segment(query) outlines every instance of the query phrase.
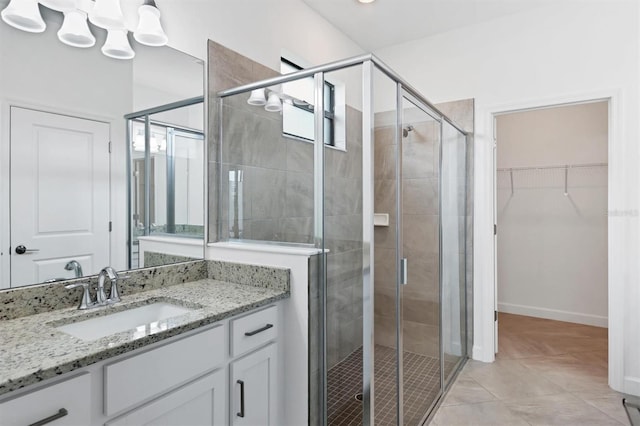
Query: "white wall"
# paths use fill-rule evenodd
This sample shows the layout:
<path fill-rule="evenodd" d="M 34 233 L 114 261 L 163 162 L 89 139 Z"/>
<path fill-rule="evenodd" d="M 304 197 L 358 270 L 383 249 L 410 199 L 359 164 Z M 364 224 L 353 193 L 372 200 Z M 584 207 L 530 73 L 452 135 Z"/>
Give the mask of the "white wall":
<path fill-rule="evenodd" d="M 288 51 L 313 64 L 319 64 L 363 53 L 362 49 L 351 40 L 299 0 L 187 0 L 183 1 L 165 0 L 157 0 L 157 4 L 163 14 L 163 22 L 170 39 L 169 45 L 201 59 L 207 59 L 207 39 L 210 39 L 275 70 L 280 70 L 280 58 L 283 51 Z"/>
<path fill-rule="evenodd" d="M 493 361 L 493 285 L 494 281 L 493 250 L 493 196 L 492 113 L 582 99 L 612 97 L 610 126 L 609 175 L 609 295 L 610 385 L 619 390 L 640 395 L 640 312 L 639 257 L 638 179 L 639 93 L 639 6 L 635 0 L 603 0 L 586 2 L 563 2 L 400 45 L 375 52 L 435 103 L 454 99 L 475 98 L 476 113 L 475 158 L 476 174 L 475 178 L 474 291 L 474 358 Z"/>
<path fill-rule="evenodd" d="M 497 222 L 499 231 L 497 239 L 498 311 L 605 327 L 607 326 L 607 169 L 605 165 L 596 167 L 568 169 L 567 176 L 568 195 L 564 196 L 565 170 L 560 168 L 552 169 L 500 170 L 497 175 Z M 497 141 L 497 165 L 499 169 L 606 163 L 608 143 L 608 102 L 597 102 L 503 114 L 496 117 Z"/>

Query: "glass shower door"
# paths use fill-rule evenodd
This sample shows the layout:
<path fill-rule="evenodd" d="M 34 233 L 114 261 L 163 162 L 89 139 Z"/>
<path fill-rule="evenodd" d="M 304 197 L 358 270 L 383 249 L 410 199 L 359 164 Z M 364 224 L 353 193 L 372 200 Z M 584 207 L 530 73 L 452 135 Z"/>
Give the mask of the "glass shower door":
<path fill-rule="evenodd" d="M 466 355 L 466 282 L 466 193 L 466 139 L 464 135 L 444 120 L 442 126 L 442 155 L 440 184 L 441 224 L 441 272 L 442 340 L 444 383 L 449 383 L 459 364 Z"/>
<path fill-rule="evenodd" d="M 407 260 L 406 284 L 401 270 L 400 277 L 401 302 L 400 309 L 401 353 L 398 357 L 403 425 L 419 425 L 441 393 L 442 381 L 440 330 L 441 330 L 440 313 L 439 257 L 440 249 L 439 222 L 439 182 L 438 177 L 440 166 L 441 132 L 440 122 L 430 114 L 428 108 L 405 92 L 402 101 L 402 127 L 398 130 L 401 143 L 401 168 L 400 179 L 402 191 L 400 206 L 402 226 L 401 257 Z"/>

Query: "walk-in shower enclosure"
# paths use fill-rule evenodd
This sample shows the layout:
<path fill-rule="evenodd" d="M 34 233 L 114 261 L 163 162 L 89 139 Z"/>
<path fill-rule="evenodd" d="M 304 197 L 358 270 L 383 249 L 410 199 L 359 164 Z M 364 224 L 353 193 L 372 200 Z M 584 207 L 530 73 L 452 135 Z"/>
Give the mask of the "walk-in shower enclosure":
<path fill-rule="evenodd" d="M 210 166 L 214 163 L 217 183 L 209 191 L 218 209 L 217 222 L 211 231 L 217 240 L 242 240 L 315 246 L 318 254 L 312 258 L 309 291 L 309 424 L 418 425 L 424 421 L 467 356 L 467 287 L 468 182 L 469 166 L 466 133 L 373 55 L 365 55 L 218 92 L 216 145 L 209 154 Z"/>

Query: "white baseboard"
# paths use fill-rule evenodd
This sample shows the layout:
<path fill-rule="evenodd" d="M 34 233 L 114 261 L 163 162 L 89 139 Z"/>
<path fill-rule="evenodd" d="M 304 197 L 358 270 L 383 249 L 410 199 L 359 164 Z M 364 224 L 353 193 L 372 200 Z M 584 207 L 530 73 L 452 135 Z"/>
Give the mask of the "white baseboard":
<path fill-rule="evenodd" d="M 626 376 L 624 379 L 624 393 L 640 397 L 640 378 L 636 377 Z"/>
<path fill-rule="evenodd" d="M 600 316 L 588 314 L 551 309 L 538 307 L 498 302 L 498 312 L 514 314 L 542 318 L 588 325 L 607 328 L 608 326 L 608 318 L 605 316 Z"/>

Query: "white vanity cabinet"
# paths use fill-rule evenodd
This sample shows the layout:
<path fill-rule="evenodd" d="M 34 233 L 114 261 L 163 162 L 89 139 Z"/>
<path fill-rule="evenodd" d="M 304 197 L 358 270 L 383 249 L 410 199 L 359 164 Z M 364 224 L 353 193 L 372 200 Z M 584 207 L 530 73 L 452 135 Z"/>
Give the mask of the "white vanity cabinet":
<path fill-rule="evenodd" d="M 177 336 L 69 373 L 42 385 L 35 385 L 0 397 L 0 426 L 27 425 L 50 418 L 50 422 L 40 425 L 104 425 L 108 426 L 141 425 L 221 426 L 226 425 L 268 426 L 278 424 L 278 380 L 279 322 L 278 305 L 275 304 Z M 239 381 L 243 383 L 244 400 L 240 399 Z M 244 417 L 237 416 L 243 401 L 245 412 Z"/>
<path fill-rule="evenodd" d="M 231 373 L 231 424 L 235 426 L 276 426 L 274 415 L 276 409 L 277 381 L 277 353 L 275 344 L 271 344 L 231 363 L 230 369 Z"/>
<path fill-rule="evenodd" d="M 107 426 L 156 426 L 177 425 L 186 426 L 225 425 L 226 411 L 225 397 L 227 382 L 224 369 L 219 369 L 200 378 L 164 396 L 158 398 L 129 413 L 122 416 L 113 421 L 107 422 Z"/>
<path fill-rule="evenodd" d="M 89 425 L 91 416 L 90 409 L 90 379 L 90 374 L 84 373 L 73 377 L 55 384 L 41 387 L 36 390 L 5 401 L 0 404 L 0 425 L 7 426 L 20 425 L 20 426 L 36 424 L 56 426 L 69 425 Z"/>

